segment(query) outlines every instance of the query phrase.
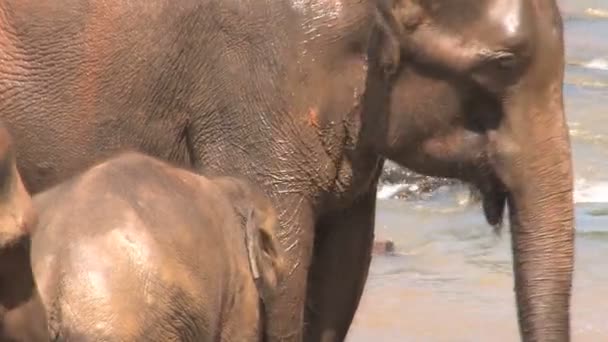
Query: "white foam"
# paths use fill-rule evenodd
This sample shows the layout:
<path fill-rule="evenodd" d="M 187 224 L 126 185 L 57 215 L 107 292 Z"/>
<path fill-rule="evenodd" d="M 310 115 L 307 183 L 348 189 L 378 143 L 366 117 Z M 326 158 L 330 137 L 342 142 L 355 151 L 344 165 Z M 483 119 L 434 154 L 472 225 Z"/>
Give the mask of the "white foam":
<path fill-rule="evenodd" d="M 589 16 L 597 18 L 608 18 L 608 10 L 596 8 L 588 8 L 585 10 L 585 14 L 586 14 Z"/>
<path fill-rule="evenodd" d="M 608 60 L 601 58 L 595 58 L 597 59 L 592 59 L 592 60 L 583 64 L 584 67 L 591 69 L 603 70 L 607 70 L 608 72 Z"/>
<path fill-rule="evenodd" d="M 588 183 L 584 181 L 580 181 L 575 187 L 574 195 L 574 199 L 575 203 L 608 203 L 608 182 Z"/>
<path fill-rule="evenodd" d="M 399 192 L 402 189 L 408 186 L 408 184 L 388 184 L 384 185 L 379 185 L 377 193 L 377 198 L 380 199 L 389 199 Z"/>
<path fill-rule="evenodd" d="M 574 194 L 574 203 L 608 203 L 608 181 L 600 182 L 588 182 L 584 179 L 576 180 Z M 380 185 L 378 189 L 377 196 L 378 199 L 389 199 L 405 188 L 416 186 L 411 184 L 387 184 L 385 185 Z M 462 198 L 458 198 L 459 204 L 464 205 L 468 202 L 468 198 L 465 202 Z M 414 191 L 417 189 L 409 189 Z"/>

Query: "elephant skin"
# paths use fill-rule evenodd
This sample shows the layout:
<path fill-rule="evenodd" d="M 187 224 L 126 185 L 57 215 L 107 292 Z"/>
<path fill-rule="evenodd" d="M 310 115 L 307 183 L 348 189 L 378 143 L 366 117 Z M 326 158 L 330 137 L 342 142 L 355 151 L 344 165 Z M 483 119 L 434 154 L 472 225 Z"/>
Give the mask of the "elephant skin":
<path fill-rule="evenodd" d="M 244 181 L 232 177 L 207 178 L 137 153 L 123 153 L 104 162 L 77 176 L 34 197 L 36 208 L 40 214 L 37 231 L 32 240 L 32 264 L 47 313 L 51 341 L 263 341 L 264 303 L 270 304 L 283 271 L 283 256 L 275 236 L 278 223 L 275 211 L 267 197 L 258 189 Z"/>
<path fill-rule="evenodd" d="M 24 186 L 17 170 L 13 140 L 8 130 L 0 122 L 0 341 L 14 342 L 21 341 L 41 342 L 48 341 L 45 313 L 33 275 L 30 260 L 30 249 L 31 235 L 35 230 L 37 216 L 33 206 L 31 198 Z"/>
<path fill-rule="evenodd" d="M 211 175 L 237 175 L 260 185 L 277 209 L 288 274 L 269 310 L 268 330 L 271 341 L 343 341 L 358 305 L 368 273 L 373 243 L 377 181 L 386 158 L 423 175 L 459 179 L 479 187 L 487 222 L 499 227 L 508 207 L 513 243 L 516 304 L 523 341 L 568 341 L 570 337 L 570 299 L 573 265 L 573 214 L 571 150 L 562 97 L 564 54 L 561 16 L 554 0 L 363 0 L 345 3 L 337 0 L 239 1 L 197 0 L 78 0 L 66 1 L 1 0 L 0 5 L 0 115 L 14 131 L 20 169 L 27 189 L 36 194 L 86 169 L 115 152 L 129 148 Z"/>

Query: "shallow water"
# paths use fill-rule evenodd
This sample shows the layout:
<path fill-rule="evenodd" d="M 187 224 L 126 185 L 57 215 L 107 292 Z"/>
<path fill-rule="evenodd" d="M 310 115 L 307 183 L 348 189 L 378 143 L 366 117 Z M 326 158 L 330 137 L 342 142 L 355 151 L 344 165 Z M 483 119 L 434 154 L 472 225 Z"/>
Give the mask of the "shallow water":
<path fill-rule="evenodd" d="M 478 205 L 467 205 L 467 189 L 456 187 L 439 189 L 429 200 L 407 201 L 386 199 L 394 189 L 388 188 L 380 189 L 377 216 L 377 238 L 391 238 L 397 246 L 398 255 L 374 257 L 364 295 L 349 336 L 348 341 L 518 341 L 511 263 L 510 237 L 506 228 L 498 238 L 486 223 Z M 608 341 L 608 181 L 608 39 L 608 0 L 562 0 L 560 4 L 564 17 L 568 64 L 564 84 L 566 108 L 572 136 L 576 185 L 576 268 L 572 307 L 572 332 L 574 341 Z"/>

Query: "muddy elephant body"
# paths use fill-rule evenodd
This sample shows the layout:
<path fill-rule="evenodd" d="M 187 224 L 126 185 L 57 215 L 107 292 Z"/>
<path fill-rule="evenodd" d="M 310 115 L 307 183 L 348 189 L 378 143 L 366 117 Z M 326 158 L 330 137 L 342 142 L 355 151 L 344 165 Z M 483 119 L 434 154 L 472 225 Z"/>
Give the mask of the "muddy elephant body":
<path fill-rule="evenodd" d="M 209 179 L 171 166 L 141 154 L 125 153 L 110 159 L 74 178 L 38 195 L 33 199 L 40 216 L 37 232 L 32 241 L 32 263 L 34 272 L 47 313 L 51 341 L 259 341 L 263 340 L 264 304 L 270 302 L 282 271 L 282 256 L 275 238 L 276 214 L 268 199 L 259 191 L 243 181 L 232 178 Z"/>
<path fill-rule="evenodd" d="M 277 208 L 281 227 L 280 240 L 287 252 L 288 276 L 270 310 L 269 333 L 271 340 L 339 341 L 345 338 L 363 289 L 371 257 L 377 180 L 385 157 L 422 174 L 461 179 L 481 188 L 484 210 L 490 224 L 500 225 L 506 206 L 511 216 L 516 290 L 522 336 L 527 341 L 569 340 L 569 303 L 572 278 L 573 224 L 571 155 L 561 91 L 563 76 L 563 34 L 560 14 L 554 0 L 444 0 L 366 0 L 349 3 L 325 0 L 256 2 L 203 0 L 156 1 L 45 1 L 1 0 L 0 7 L 0 49 L 5 57 L 0 65 L 0 115 L 16 133 L 20 171 L 29 190 L 37 193 L 75 174 L 116 151 L 130 148 L 211 174 L 240 175 L 262 186 Z"/>

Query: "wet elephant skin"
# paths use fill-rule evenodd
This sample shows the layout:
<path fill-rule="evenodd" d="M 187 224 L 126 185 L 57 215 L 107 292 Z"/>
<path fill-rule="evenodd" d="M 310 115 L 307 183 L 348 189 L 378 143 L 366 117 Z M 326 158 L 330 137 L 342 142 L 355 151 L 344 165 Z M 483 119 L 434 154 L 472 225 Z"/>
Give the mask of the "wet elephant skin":
<path fill-rule="evenodd" d="M 137 153 L 125 153 L 103 162 L 80 175 L 34 197 L 36 209 L 40 214 L 37 231 L 32 240 L 32 263 L 36 280 L 47 312 L 50 338 L 56 341 L 263 341 L 264 305 L 272 303 L 275 291 L 283 273 L 283 254 L 276 239 L 277 215 L 268 198 L 259 190 L 245 181 L 229 177 L 210 179 Z"/>
<path fill-rule="evenodd" d="M 15 133 L 20 172 L 28 189 L 36 194 L 119 150 L 133 149 L 211 174 L 241 175 L 262 186 L 277 208 L 281 227 L 279 237 L 287 256 L 288 274 L 272 307 L 268 328 L 271 340 L 340 341 L 345 337 L 363 290 L 370 259 L 373 236 L 376 182 L 385 157 L 421 173 L 465 180 L 481 188 L 485 215 L 491 224 L 499 227 L 507 208 L 512 229 L 516 297 L 522 338 L 527 341 L 568 341 L 573 242 L 572 173 L 569 136 L 562 106 L 563 38 L 561 18 L 554 0 L 364 0 L 348 3 L 339 0 L 277 1 L 156 0 L 152 1 L 44 1 L 0 0 L 0 115 Z"/>

